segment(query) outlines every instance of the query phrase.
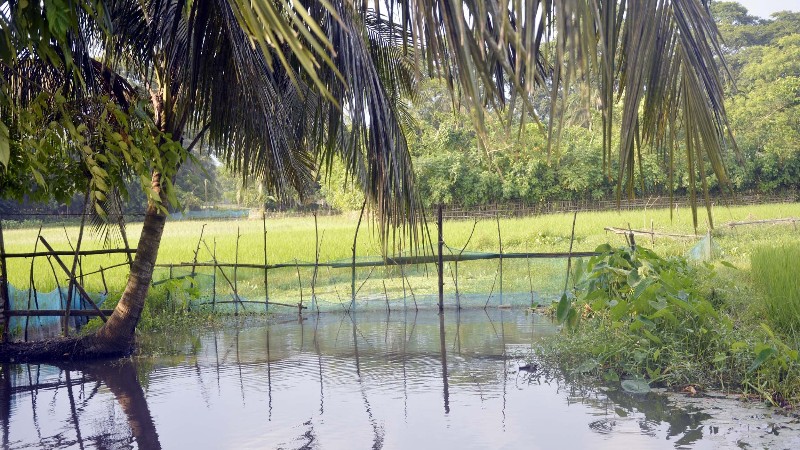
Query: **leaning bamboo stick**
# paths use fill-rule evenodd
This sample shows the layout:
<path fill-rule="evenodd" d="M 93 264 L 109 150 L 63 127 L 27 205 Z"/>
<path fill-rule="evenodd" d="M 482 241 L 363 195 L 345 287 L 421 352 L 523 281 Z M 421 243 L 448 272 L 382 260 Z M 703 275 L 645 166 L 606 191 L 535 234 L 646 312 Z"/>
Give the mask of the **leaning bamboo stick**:
<path fill-rule="evenodd" d="M 700 236 L 694 235 L 690 235 L 667 233 L 663 233 L 651 231 L 644 230 L 626 229 L 614 227 L 605 227 L 604 230 L 610 232 L 617 234 L 628 235 L 632 234 L 636 235 L 658 237 L 681 238 L 686 238 L 695 239 Z"/>
<path fill-rule="evenodd" d="M 793 223 L 800 222 L 800 218 L 784 218 L 768 219 L 749 221 L 729 222 L 724 225 L 732 228 L 738 226 L 751 225 L 766 224 L 789 223 Z"/>

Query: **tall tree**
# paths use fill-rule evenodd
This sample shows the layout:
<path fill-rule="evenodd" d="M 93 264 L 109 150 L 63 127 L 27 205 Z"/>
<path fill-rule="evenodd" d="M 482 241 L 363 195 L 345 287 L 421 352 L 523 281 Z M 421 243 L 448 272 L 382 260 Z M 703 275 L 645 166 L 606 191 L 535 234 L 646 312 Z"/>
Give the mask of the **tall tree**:
<path fill-rule="evenodd" d="M 706 158 L 722 181 L 726 178 L 721 156 L 727 130 L 717 58 L 722 56 L 715 27 L 705 0 L 530 0 L 509 2 L 477 0 L 396 0 L 370 3 L 350 0 L 278 2 L 273 0 L 97 0 L 32 2 L 9 0 L 0 11 L 3 28 L 0 50 L 4 71 L 1 102 L 4 126 L 0 128 L 0 164 L 7 167 L 19 159 L 18 167 L 36 165 L 23 151 L 31 148 L 45 160 L 60 160 L 58 150 L 36 146 L 44 138 L 30 122 L 54 123 L 50 138 L 66 135 L 71 157 L 81 162 L 93 196 L 100 208 L 109 188 L 126 174 L 138 174 L 150 199 L 128 285 L 110 319 L 96 334 L 76 341 L 58 341 L 28 352 L 6 344 L 3 351 L 18 351 L 31 358 L 46 353 L 73 358 L 127 353 L 147 294 L 165 220 L 164 205 L 171 197 L 171 178 L 199 138 L 208 140 L 231 166 L 245 176 L 257 177 L 278 194 L 306 186 L 318 166 L 342 158 L 346 170 L 360 183 L 384 230 L 420 220 L 403 128 L 403 96 L 410 93 L 417 73 L 443 77 L 468 107 L 476 129 L 483 135 L 484 114 L 519 108 L 525 118 L 548 121 L 555 143 L 560 129 L 557 109 L 540 119 L 530 98 L 542 88 L 548 91 L 551 104 L 558 104 L 569 90 L 579 89 L 588 103 L 595 98 L 604 118 L 604 164 L 610 169 L 614 107 L 621 98 L 619 163 L 620 195 L 632 192 L 633 173 L 642 145 L 666 146 L 674 136 L 684 136 L 691 173 L 704 171 Z M 46 74 L 51 96 L 27 95 L 21 100 L 18 91 L 32 92 Z M 92 60 L 89 48 L 103 48 L 103 62 Z M 50 122 L 40 113 L 46 105 L 58 111 Z"/>

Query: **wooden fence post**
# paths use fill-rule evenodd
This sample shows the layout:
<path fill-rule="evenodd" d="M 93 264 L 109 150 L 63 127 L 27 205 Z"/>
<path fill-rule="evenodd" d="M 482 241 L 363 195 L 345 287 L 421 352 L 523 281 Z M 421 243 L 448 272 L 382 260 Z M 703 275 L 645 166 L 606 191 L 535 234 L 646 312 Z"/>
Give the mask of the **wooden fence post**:
<path fill-rule="evenodd" d="M 269 312 L 269 270 L 267 267 L 267 213 L 266 208 L 261 215 L 261 220 L 264 225 L 264 312 Z"/>
<path fill-rule="evenodd" d="M 0 309 L 0 319 L 2 327 L 2 342 L 8 342 L 8 337 L 9 319 L 8 312 L 10 309 L 10 302 L 7 276 L 7 270 L 3 235 L 2 220 L 0 220 Z"/>
<path fill-rule="evenodd" d="M 438 308 L 441 313 L 443 310 L 443 247 L 444 242 L 443 239 L 443 228 L 442 205 L 439 203 L 437 211 L 438 239 L 438 301 L 439 299 Z"/>

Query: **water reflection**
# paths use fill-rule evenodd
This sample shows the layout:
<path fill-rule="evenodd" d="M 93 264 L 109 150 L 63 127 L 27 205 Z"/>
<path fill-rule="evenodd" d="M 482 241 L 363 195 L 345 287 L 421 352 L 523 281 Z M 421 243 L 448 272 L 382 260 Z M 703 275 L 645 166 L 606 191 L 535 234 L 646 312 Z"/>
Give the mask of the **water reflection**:
<path fill-rule="evenodd" d="M 0 397 L 2 404 L 3 448 L 37 447 L 42 448 L 125 448 L 135 444 L 137 448 L 156 449 L 161 448 L 158 434 L 141 385 L 138 380 L 136 364 L 131 359 L 112 362 L 95 362 L 90 364 L 53 366 L 37 365 L 14 366 L 5 364 L 2 368 L 2 387 Z M 116 402 L 110 409 L 99 397 L 110 397 Z M 60 420 L 52 421 L 52 416 L 59 416 Z M 20 428 L 29 428 L 19 435 Z M 30 417 L 19 417 L 27 412 Z M 86 433 L 87 424 L 90 434 Z"/>
<path fill-rule="evenodd" d="M 175 355 L 69 366 L 5 365 L 0 375 L 0 423 L 3 448 L 215 448 L 354 449 L 449 448 L 615 448 L 628 445 L 637 448 L 718 448 L 743 443 L 760 447 L 798 447 L 800 432 L 796 417 L 776 415 L 766 409 L 745 409 L 730 398 L 683 404 L 674 397 L 632 395 L 567 379 L 559 371 L 534 365 L 520 371 L 537 340 L 556 331 L 548 321 L 521 311 L 495 310 L 444 312 L 357 313 L 277 319 L 264 323 L 241 320 L 228 327 L 181 338 L 169 333 L 148 345 L 157 353 Z"/>

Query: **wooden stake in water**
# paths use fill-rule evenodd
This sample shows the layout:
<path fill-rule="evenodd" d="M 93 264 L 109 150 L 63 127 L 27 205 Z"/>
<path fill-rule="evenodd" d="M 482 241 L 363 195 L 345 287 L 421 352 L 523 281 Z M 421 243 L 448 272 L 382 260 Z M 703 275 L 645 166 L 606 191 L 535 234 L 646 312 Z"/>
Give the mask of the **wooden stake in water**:
<path fill-rule="evenodd" d="M 360 226 L 363 216 L 366 205 L 366 197 L 362 205 L 354 236 L 352 251 L 351 281 L 351 303 L 350 308 L 354 310 L 355 306 L 356 289 L 355 285 L 356 275 L 356 250 L 357 238 Z"/>
<path fill-rule="evenodd" d="M 298 313 L 302 315 L 303 301 L 303 290 L 301 278 L 299 270 L 298 260 L 295 257 L 295 265 L 297 276 L 300 294 L 300 301 L 298 305 Z"/>
<path fill-rule="evenodd" d="M 574 213 L 572 227 L 570 243 L 569 252 L 567 262 L 567 269 L 564 289 L 564 293 L 566 294 L 571 266 L 571 260 L 574 240 L 575 234 L 575 226 L 577 214 L 577 209 Z"/>
<path fill-rule="evenodd" d="M 264 312 L 269 312 L 269 270 L 267 267 L 267 213 L 265 210 L 261 215 L 261 220 L 264 225 Z"/>
<path fill-rule="evenodd" d="M 239 249 L 240 231 L 239 227 L 237 227 L 237 235 L 235 249 L 235 259 L 233 279 L 233 286 L 235 301 L 235 315 L 238 316 L 238 306 L 240 300 L 238 294 L 238 281 L 237 277 L 238 273 L 238 258 L 239 254 L 238 249 Z"/>
<path fill-rule="evenodd" d="M 437 210 L 438 240 L 438 297 L 439 301 L 438 306 L 440 312 L 443 312 L 443 243 L 444 245 L 443 236 L 443 224 L 442 205 L 439 203 Z"/>
<path fill-rule="evenodd" d="M 318 274 L 319 263 L 320 253 L 320 244 L 318 228 L 318 222 L 317 215 L 316 211 L 313 213 L 315 229 L 315 259 L 314 270 L 311 282 L 311 293 L 312 309 L 316 309 L 317 313 L 319 313 L 319 305 L 317 304 L 316 293 L 316 282 Z"/>
<path fill-rule="evenodd" d="M 214 238 L 213 247 L 212 258 L 214 262 L 212 278 L 212 312 L 215 312 L 216 298 L 216 275 L 217 271 L 216 258 L 216 238 Z"/>
<path fill-rule="evenodd" d="M 2 320 L 2 341 L 7 343 L 8 339 L 9 317 L 6 315 L 10 308 L 9 290 L 7 280 L 7 268 L 6 263 L 4 242 L 3 237 L 2 220 L 0 220 L 0 301 L 1 299 L 0 306 L 2 309 L 0 316 Z"/>
<path fill-rule="evenodd" d="M 496 217 L 497 231 L 498 235 L 499 249 L 499 293 L 500 305 L 503 305 L 503 249 L 499 218 L 499 213 Z"/>

